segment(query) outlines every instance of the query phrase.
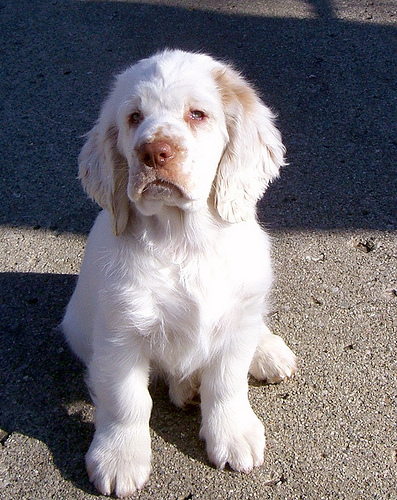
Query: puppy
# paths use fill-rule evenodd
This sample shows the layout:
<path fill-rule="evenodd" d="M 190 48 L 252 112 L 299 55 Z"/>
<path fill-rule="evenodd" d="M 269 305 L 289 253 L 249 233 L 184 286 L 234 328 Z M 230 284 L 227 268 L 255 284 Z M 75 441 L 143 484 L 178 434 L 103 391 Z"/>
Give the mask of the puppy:
<path fill-rule="evenodd" d="M 202 422 L 200 436 L 205 440 L 209 458 L 220 470 L 227 464 L 236 471 L 247 472 L 263 463 L 265 440 L 263 426 L 251 408 L 248 399 L 248 372 L 261 381 L 277 382 L 293 375 L 296 370 L 296 358 L 280 337 L 272 334 L 265 325 L 266 301 L 272 282 L 269 239 L 256 220 L 256 204 L 283 164 L 284 148 L 272 114 L 248 84 L 234 69 L 206 55 L 167 50 L 135 64 L 119 75 L 81 152 L 79 159 L 79 175 L 86 192 L 103 208 L 89 236 L 79 279 L 62 324 L 69 346 L 88 368 L 88 379 L 96 409 L 96 431 L 85 460 L 89 477 L 101 493 L 124 497 L 143 487 L 149 478 L 151 454 L 149 424 L 152 402 L 148 391 L 149 371 L 154 368 L 166 374 L 171 399 L 179 408 L 189 403 L 199 390 L 201 402 Z"/>

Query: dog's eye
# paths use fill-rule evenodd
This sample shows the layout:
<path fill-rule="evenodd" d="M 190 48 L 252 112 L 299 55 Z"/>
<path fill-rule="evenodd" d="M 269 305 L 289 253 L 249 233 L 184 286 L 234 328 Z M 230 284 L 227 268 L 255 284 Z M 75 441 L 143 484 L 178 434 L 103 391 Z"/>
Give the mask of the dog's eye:
<path fill-rule="evenodd" d="M 143 116 L 141 112 L 139 111 L 135 111 L 129 115 L 129 121 L 130 125 L 137 125 L 142 122 L 143 118 Z"/>
<path fill-rule="evenodd" d="M 205 114 L 203 111 L 199 110 L 191 110 L 190 113 L 190 118 L 194 120 L 198 120 L 199 121 L 204 119 L 206 115 Z"/>

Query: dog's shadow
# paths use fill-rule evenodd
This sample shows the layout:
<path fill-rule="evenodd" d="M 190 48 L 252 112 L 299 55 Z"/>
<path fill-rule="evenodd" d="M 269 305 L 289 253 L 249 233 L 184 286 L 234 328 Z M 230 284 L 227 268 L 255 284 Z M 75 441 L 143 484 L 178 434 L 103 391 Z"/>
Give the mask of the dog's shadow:
<path fill-rule="evenodd" d="M 70 480 L 78 487 L 90 493 L 95 493 L 85 475 L 84 456 L 93 434 L 93 425 L 87 415 L 89 396 L 83 380 L 83 368 L 70 352 L 59 330 L 56 326 L 60 322 L 68 299 L 76 283 L 76 277 L 72 275 L 23 273 L 0 273 L 0 287 L 3 293 L 0 311 L 3 327 L 0 334 L 2 348 L 0 352 L 0 385 L 2 389 L 2 397 L 0 415 L 0 428 L 2 432 L 2 442 L 6 443 L 11 434 L 16 433 L 38 440 L 46 445 L 51 452 L 55 465 L 66 479 Z"/>
<path fill-rule="evenodd" d="M 186 409 L 177 408 L 170 400 L 168 394 L 168 387 L 162 378 L 157 378 L 150 384 L 150 390 L 153 400 L 153 406 L 150 424 L 151 429 L 161 438 L 174 446 L 185 455 L 204 464 L 210 465 L 206 454 L 204 441 L 199 439 L 199 434 L 201 419 L 200 404 L 187 406 Z"/>

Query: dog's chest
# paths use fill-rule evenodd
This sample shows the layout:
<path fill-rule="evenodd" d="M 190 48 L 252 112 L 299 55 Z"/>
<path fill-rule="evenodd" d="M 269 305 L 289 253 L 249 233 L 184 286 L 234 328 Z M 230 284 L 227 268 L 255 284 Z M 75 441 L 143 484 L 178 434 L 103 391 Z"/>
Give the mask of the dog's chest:
<path fill-rule="evenodd" d="M 184 324 L 188 321 L 196 322 L 196 328 L 202 328 L 218 321 L 230 305 L 231 291 L 232 284 L 228 265 L 220 259 L 208 259 L 204 258 L 191 259 L 188 263 L 180 264 L 170 264 L 153 269 L 152 279 L 149 287 L 153 301 L 166 325 L 172 325 L 177 318 Z"/>
<path fill-rule="evenodd" d="M 152 355 L 169 371 L 178 371 L 191 369 L 198 360 L 203 360 L 210 355 L 216 344 L 220 341 L 218 329 L 220 323 L 233 307 L 233 285 L 230 280 L 227 263 L 220 259 L 192 258 L 189 263 L 179 264 L 153 262 L 150 272 L 140 276 L 133 290 L 134 295 L 139 294 L 141 307 L 130 307 L 130 320 L 141 335 L 147 339 Z M 130 302 L 135 304 L 135 298 Z"/>

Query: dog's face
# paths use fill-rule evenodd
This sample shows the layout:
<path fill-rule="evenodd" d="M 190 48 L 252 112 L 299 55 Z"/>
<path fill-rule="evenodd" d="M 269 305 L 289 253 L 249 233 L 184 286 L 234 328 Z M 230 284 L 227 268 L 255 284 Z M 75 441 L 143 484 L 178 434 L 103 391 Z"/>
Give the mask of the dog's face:
<path fill-rule="evenodd" d="M 117 117 L 118 129 L 118 148 L 127 161 L 129 172 L 127 195 L 143 215 L 152 215 L 158 213 L 163 205 L 176 206 L 186 211 L 197 210 L 203 207 L 207 202 L 213 181 L 225 147 L 229 140 L 221 96 L 208 64 L 213 62 L 205 58 L 200 65 L 191 63 L 190 58 L 171 66 L 169 59 L 143 62 L 132 68 L 121 76 L 118 83 L 122 89 L 123 102 L 119 108 Z"/>
<path fill-rule="evenodd" d="M 242 77 L 231 68 L 205 55 L 187 53 L 180 51 L 167 51 L 141 61 L 118 76 L 113 90 L 104 104 L 98 122 L 89 134 L 80 156 L 80 177 L 89 195 L 114 215 L 115 234 L 123 232 L 128 223 L 129 214 L 133 206 L 146 217 L 160 213 L 164 206 L 173 206 L 185 211 L 198 211 L 210 202 L 223 220 L 230 222 L 237 222 L 254 216 L 256 204 L 270 180 L 276 176 L 283 161 L 284 150 L 278 130 L 274 127 L 272 114 Z"/>

